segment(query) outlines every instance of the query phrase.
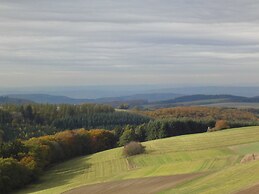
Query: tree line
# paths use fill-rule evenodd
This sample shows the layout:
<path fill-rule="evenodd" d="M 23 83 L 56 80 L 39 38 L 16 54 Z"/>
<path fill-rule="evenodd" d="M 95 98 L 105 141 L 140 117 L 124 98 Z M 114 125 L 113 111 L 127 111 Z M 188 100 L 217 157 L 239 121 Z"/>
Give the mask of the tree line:
<path fill-rule="evenodd" d="M 147 123 L 142 124 L 137 126 L 132 126 L 128 125 L 123 128 L 115 128 L 114 130 L 115 136 L 118 142 L 118 145 L 122 146 L 132 141 L 140 141 L 140 142 L 170 137 L 189 134 L 201 133 L 206 132 L 210 129 L 219 130 L 229 128 L 233 128 L 249 126 L 254 126 L 259 125 L 259 121 L 234 121 L 216 120 L 198 119 L 182 118 L 178 119 L 176 118 L 172 119 L 160 119 L 152 120 Z M 227 125 L 227 127 L 218 128 L 217 124 L 221 122 L 218 121 L 224 121 Z"/>

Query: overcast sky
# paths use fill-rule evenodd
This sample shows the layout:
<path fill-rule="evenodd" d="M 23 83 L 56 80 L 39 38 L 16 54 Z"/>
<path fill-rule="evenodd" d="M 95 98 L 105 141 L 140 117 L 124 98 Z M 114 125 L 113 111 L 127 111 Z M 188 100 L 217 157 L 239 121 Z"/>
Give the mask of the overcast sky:
<path fill-rule="evenodd" d="M 0 87 L 7 86 L 30 86 L 87 85 L 126 84 L 172 84 L 173 86 L 188 85 L 259 85 L 259 0 L 253 0 L 21 0 L 0 0 Z"/>

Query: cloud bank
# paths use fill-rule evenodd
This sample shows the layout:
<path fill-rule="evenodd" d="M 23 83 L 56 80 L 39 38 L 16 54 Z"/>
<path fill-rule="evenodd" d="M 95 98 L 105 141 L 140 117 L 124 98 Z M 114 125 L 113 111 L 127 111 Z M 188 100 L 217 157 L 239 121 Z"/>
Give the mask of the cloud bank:
<path fill-rule="evenodd" d="M 147 0 L 140 1 L 136 0 L 73 0 L 46 0 L 42 1 L 28 0 L 21 1 L 17 0 L 1 0 L 0 8 L 0 86 L 84 85 L 93 84 L 159 84 L 186 85 L 190 84 L 205 85 L 259 85 L 259 21 L 259 2 L 255 0 Z"/>

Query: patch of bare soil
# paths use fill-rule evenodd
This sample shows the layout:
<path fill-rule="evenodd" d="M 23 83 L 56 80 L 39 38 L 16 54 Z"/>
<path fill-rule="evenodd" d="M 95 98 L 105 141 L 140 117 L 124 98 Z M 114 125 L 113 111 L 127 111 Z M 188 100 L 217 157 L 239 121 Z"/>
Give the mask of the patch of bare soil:
<path fill-rule="evenodd" d="M 247 189 L 237 192 L 236 194 L 258 194 L 259 192 L 259 184 L 254 186 L 253 186 Z"/>
<path fill-rule="evenodd" d="M 242 158 L 241 163 L 245 163 L 253 161 L 259 160 L 259 154 L 252 153 L 254 154 L 248 154 L 243 157 L 245 158 Z"/>
<path fill-rule="evenodd" d="M 173 187 L 180 183 L 197 177 L 202 175 L 201 173 L 198 173 L 194 174 L 187 174 L 170 176 L 152 177 L 146 178 L 132 179 L 120 181 L 111 182 L 95 184 L 93 185 L 88 185 L 77 188 L 64 192 L 64 194 L 79 194 L 77 193 L 84 194 L 123 194 L 154 194 L 160 191 L 162 191 Z"/>

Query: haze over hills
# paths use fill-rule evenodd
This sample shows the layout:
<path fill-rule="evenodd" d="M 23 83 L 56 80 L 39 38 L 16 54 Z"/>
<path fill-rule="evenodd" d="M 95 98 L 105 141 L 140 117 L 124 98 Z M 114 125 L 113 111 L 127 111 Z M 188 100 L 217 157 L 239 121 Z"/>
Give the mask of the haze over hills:
<path fill-rule="evenodd" d="M 117 107 L 122 103 L 126 103 L 130 105 L 130 107 L 138 106 L 157 107 L 155 108 L 162 107 L 194 105 L 204 105 L 224 103 L 234 103 L 234 107 L 238 103 L 258 103 L 258 97 L 254 97 L 259 95 L 259 87 L 200 87 L 166 88 L 156 86 L 152 87 L 148 85 L 145 89 L 144 86 L 138 86 L 134 88 L 133 86 L 116 86 L 98 87 L 94 90 L 93 85 L 88 87 L 76 87 L 56 88 L 56 90 L 53 88 L 22 90 L 17 89 L 15 94 L 15 89 L 10 93 L 5 93 L 9 91 L 2 91 L 0 94 L 4 94 L 11 99 L 21 99 L 19 103 L 28 103 L 23 99 L 25 99 L 31 102 L 41 103 L 60 104 L 66 103 L 69 104 L 96 103 L 101 104 L 108 104 Z M 35 91 L 39 91 L 39 93 L 32 93 Z"/>
<path fill-rule="evenodd" d="M 158 108 L 163 107 L 182 106 L 196 106 L 211 105 L 216 106 L 220 105 L 221 106 L 227 103 L 233 103 L 229 106 L 237 107 L 241 104 L 244 103 L 248 103 L 245 105 L 248 105 L 254 103 L 256 104 L 259 103 L 259 96 L 253 97 L 248 97 L 229 95 L 205 95 L 199 94 L 197 95 L 189 95 L 178 97 L 174 99 L 157 102 L 150 103 L 148 107 L 154 107 Z"/>
<path fill-rule="evenodd" d="M 64 103 L 73 104 L 77 104 L 89 102 L 89 99 L 76 99 L 64 96 L 59 96 L 44 94 L 10 94 L 12 95 L 8 95 L 8 97 L 13 98 L 24 99 L 28 99 L 37 103 L 42 103 L 59 104 Z"/>
<path fill-rule="evenodd" d="M 34 103 L 33 101 L 26 99 L 17 98 L 13 98 L 6 96 L 0 96 L 0 104 L 21 104 Z"/>
<path fill-rule="evenodd" d="M 30 87 L 8 88 L 1 88 L 0 91 L 0 95 L 23 94 L 45 94 L 59 96 L 66 96 L 71 98 L 82 99 L 93 99 L 100 98 L 115 97 L 126 96 L 145 93 L 158 93 L 155 91 L 165 87 L 154 85 L 121 85 L 123 86 L 117 85 L 102 85 L 104 86 L 96 85 L 90 85 L 88 86 L 70 86 L 50 87 L 52 86 L 44 87 Z M 164 91 L 163 91 L 162 93 L 169 93 Z"/>
<path fill-rule="evenodd" d="M 137 94 L 128 96 L 112 97 L 101 98 L 91 99 L 80 99 L 72 98 L 65 96 L 59 96 L 44 94 L 15 94 L 7 95 L 11 98 L 26 99 L 39 103 L 51 103 L 55 104 L 66 103 L 71 104 L 92 103 L 102 103 L 119 102 L 127 102 L 136 104 L 143 103 L 153 102 L 157 101 L 173 99 L 182 95 L 171 93 L 151 93 L 149 94 Z"/>
<path fill-rule="evenodd" d="M 100 98 L 94 99 L 77 99 L 64 96 L 58 96 L 42 94 L 24 94 L 10 95 L 7 97 L 1 97 L 3 98 L 20 100 L 19 104 L 20 103 L 24 103 L 33 102 L 47 104 L 45 103 L 54 104 L 78 104 L 87 103 L 108 104 L 114 107 L 117 107 L 126 102 L 130 107 L 139 106 L 143 106 L 147 108 L 154 108 L 178 106 L 191 106 L 195 105 L 199 106 L 206 105 L 212 105 L 216 106 L 221 104 L 222 105 L 225 103 L 233 103 L 232 106 L 235 107 L 242 103 L 246 103 L 252 105 L 252 103 L 259 104 L 259 96 L 255 97 L 249 97 L 229 95 L 206 95 L 202 94 L 190 95 L 183 95 L 171 93 L 152 93 L 148 94 L 139 94 L 128 96 Z"/>
<path fill-rule="evenodd" d="M 170 91 L 178 94 L 191 95 L 197 94 L 214 95 L 226 95 L 226 94 L 230 95 L 241 96 L 250 97 L 259 96 L 259 87 L 236 87 L 216 86 L 204 86 L 202 87 L 183 87 L 175 88 L 163 89 L 157 90 L 157 92 L 161 92 Z"/>
<path fill-rule="evenodd" d="M 22 88 L 8 88 L 10 89 L 2 88 L 0 90 L 0 95 L 23 94 L 45 94 L 59 96 L 66 96 L 71 98 L 82 99 L 93 99 L 100 98 L 129 96 L 143 94 L 164 94 L 166 93 L 171 94 L 190 95 L 199 94 L 214 95 L 225 94 L 241 96 L 250 97 L 259 96 L 259 87 L 228 87 L 220 86 L 186 87 L 174 87 L 166 85 L 135 85 L 113 86 L 112 85 L 106 86 L 96 86 L 91 86 L 55 87 Z M 153 99 L 155 100 L 167 100 L 166 99 Z"/>
<path fill-rule="evenodd" d="M 203 95 L 199 94 L 201 95 L 189 95 L 176 98 L 171 100 L 164 101 L 161 103 L 174 103 L 191 102 L 195 101 L 210 100 L 217 100 L 227 102 L 259 102 L 259 96 L 255 97 L 245 97 L 241 96 L 227 95 Z"/>

